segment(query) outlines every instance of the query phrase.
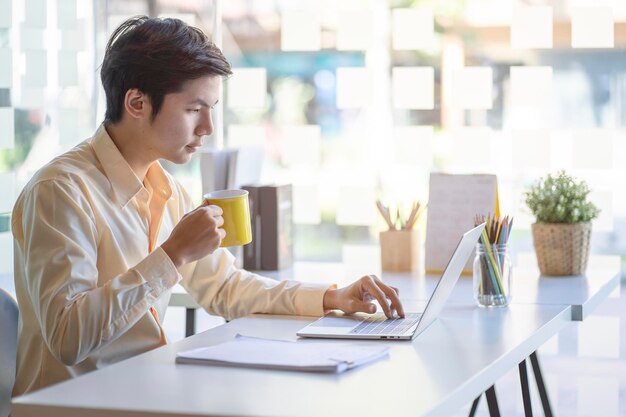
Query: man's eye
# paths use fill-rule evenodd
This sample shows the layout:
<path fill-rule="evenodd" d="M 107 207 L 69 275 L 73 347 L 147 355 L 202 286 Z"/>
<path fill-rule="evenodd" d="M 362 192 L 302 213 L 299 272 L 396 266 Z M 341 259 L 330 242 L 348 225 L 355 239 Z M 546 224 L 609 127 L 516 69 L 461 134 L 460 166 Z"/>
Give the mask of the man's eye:
<path fill-rule="evenodd" d="M 197 113 L 199 113 L 201 109 L 190 109 L 190 111 Z"/>

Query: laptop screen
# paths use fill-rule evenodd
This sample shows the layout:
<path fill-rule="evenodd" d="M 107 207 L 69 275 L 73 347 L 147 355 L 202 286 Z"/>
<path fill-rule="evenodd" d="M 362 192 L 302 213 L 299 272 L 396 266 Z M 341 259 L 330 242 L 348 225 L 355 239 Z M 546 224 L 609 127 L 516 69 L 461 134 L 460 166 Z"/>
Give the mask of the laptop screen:
<path fill-rule="evenodd" d="M 415 334 L 419 333 L 427 327 L 437 318 L 454 287 L 485 226 L 485 222 L 465 233 L 456 248 L 431 296 L 416 330 Z"/>

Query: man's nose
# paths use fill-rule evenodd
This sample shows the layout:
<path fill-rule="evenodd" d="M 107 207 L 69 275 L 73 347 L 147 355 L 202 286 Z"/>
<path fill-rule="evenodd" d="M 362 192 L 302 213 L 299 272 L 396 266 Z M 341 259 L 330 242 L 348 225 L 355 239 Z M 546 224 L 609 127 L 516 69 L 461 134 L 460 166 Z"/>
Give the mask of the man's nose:
<path fill-rule="evenodd" d="M 213 126 L 212 119 L 210 111 L 205 114 L 207 115 L 201 120 L 201 121 L 197 127 L 195 133 L 199 136 L 205 135 L 208 136 L 212 134 L 213 130 Z"/>

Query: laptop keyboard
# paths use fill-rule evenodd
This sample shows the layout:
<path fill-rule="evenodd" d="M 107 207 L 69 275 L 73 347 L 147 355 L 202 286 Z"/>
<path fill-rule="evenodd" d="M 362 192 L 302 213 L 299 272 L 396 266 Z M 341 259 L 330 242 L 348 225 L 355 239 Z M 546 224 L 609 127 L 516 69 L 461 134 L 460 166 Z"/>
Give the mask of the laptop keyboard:
<path fill-rule="evenodd" d="M 422 314 L 420 313 L 407 313 L 404 318 L 397 318 L 381 320 L 380 316 L 370 316 L 349 332 L 352 334 L 383 335 L 399 335 L 405 332 L 418 322 Z"/>

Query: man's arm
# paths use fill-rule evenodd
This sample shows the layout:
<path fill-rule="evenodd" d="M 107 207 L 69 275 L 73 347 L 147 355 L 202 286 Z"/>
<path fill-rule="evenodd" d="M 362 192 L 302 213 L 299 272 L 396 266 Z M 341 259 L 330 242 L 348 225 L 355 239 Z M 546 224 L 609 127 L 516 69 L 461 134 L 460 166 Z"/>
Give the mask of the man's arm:
<path fill-rule="evenodd" d="M 82 191 L 74 183 L 48 180 L 34 185 L 25 198 L 22 210 L 22 223 L 14 225 L 17 246 L 24 260 L 25 284 L 43 336 L 52 354 L 64 364 L 71 365 L 81 362 L 91 353 L 119 337 L 137 322 L 162 293 L 177 283 L 180 277 L 173 264 L 162 249 L 155 250 L 140 263 L 98 287 L 98 242 L 99 236 L 92 207 Z"/>

